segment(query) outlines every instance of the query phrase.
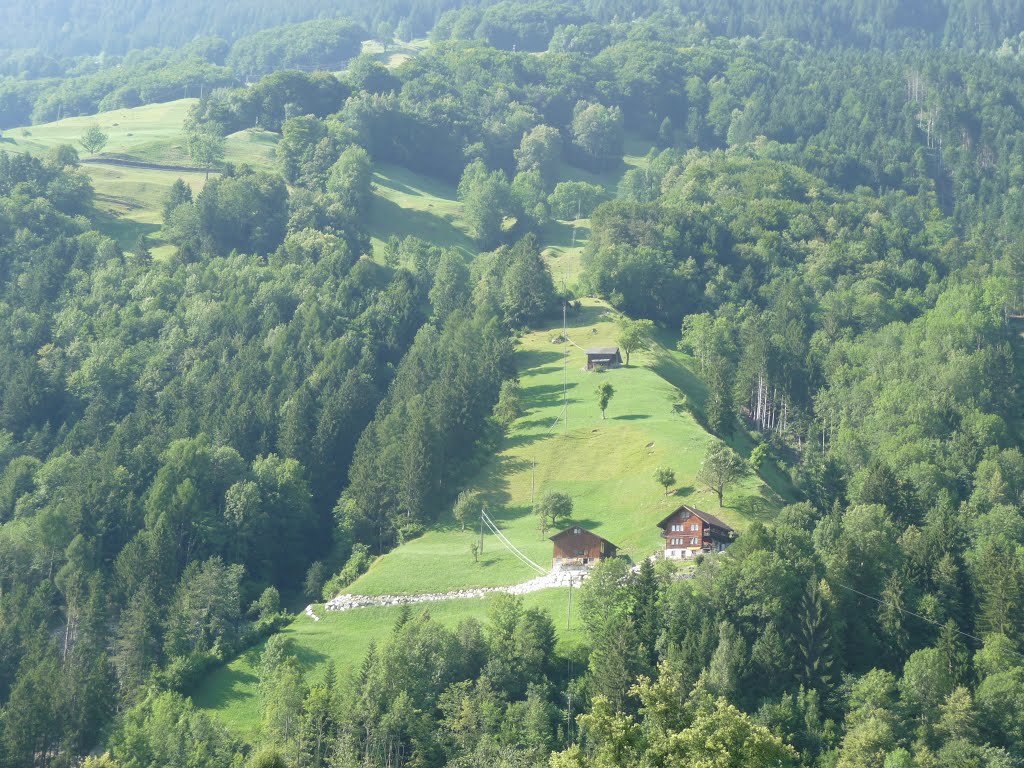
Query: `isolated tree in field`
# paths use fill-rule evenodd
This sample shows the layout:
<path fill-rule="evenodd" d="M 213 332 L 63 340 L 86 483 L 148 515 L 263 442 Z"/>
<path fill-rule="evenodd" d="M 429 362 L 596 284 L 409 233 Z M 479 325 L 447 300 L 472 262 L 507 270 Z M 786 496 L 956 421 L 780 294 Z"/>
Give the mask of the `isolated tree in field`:
<path fill-rule="evenodd" d="M 184 128 L 184 139 L 186 151 L 193 163 L 205 169 L 207 180 L 211 168 L 216 168 L 222 161 L 225 155 L 226 145 L 223 126 L 214 121 L 200 122 L 192 117 L 185 121 Z"/>
<path fill-rule="evenodd" d="M 723 443 L 716 443 L 708 449 L 700 469 L 697 474 L 696 479 L 709 490 L 716 493 L 720 505 L 722 507 L 725 489 L 731 484 L 745 475 L 749 470 L 747 464 L 730 448 Z"/>
<path fill-rule="evenodd" d="M 603 420 L 606 418 L 605 413 L 610 401 L 614 394 L 614 389 L 610 382 L 601 382 L 596 391 L 599 407 L 601 410 Z"/>
<path fill-rule="evenodd" d="M 664 487 L 666 496 L 671 485 L 675 483 L 676 477 L 674 471 L 667 467 L 658 467 L 654 473 L 654 478 L 658 483 Z"/>
<path fill-rule="evenodd" d="M 539 517 L 542 535 L 550 528 L 558 528 L 560 523 L 568 519 L 572 515 L 573 505 L 571 497 L 566 494 L 558 492 L 547 492 L 540 500 L 536 507 L 536 513 Z"/>
<path fill-rule="evenodd" d="M 377 40 L 381 45 L 384 52 L 387 52 L 388 48 L 394 41 L 396 28 L 394 22 L 383 20 L 377 25 L 376 32 L 376 36 Z"/>
<path fill-rule="evenodd" d="M 98 124 L 92 123 L 86 130 L 80 138 L 79 142 L 84 149 L 91 154 L 97 154 L 105 147 L 108 141 L 108 135 L 102 130 Z"/>
<path fill-rule="evenodd" d="M 453 517 L 461 525 L 461 530 L 465 531 L 467 522 L 472 519 L 479 505 L 478 505 L 475 494 L 468 490 L 464 490 L 459 493 L 453 509 Z"/>
<path fill-rule="evenodd" d="M 618 323 L 619 330 L 617 340 L 621 350 L 626 354 L 626 365 L 629 365 L 631 353 L 649 349 L 654 328 L 653 321 L 646 319 L 632 320 L 623 316 L 619 318 Z"/>

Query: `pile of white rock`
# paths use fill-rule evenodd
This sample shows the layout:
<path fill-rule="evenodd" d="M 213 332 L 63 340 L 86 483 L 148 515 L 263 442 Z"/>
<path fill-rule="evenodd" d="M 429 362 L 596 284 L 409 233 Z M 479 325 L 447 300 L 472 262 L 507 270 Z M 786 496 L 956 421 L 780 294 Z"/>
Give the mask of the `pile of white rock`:
<path fill-rule="evenodd" d="M 324 608 L 328 611 L 341 612 L 365 607 L 402 605 L 435 602 L 460 599 L 480 599 L 491 593 L 506 593 L 519 595 L 550 588 L 578 586 L 589 573 L 585 570 L 560 570 L 540 576 L 524 583 L 512 586 L 458 590 L 449 592 L 424 594 L 371 596 L 367 595 L 341 594 L 326 603 Z M 306 612 L 317 619 L 310 605 Z"/>

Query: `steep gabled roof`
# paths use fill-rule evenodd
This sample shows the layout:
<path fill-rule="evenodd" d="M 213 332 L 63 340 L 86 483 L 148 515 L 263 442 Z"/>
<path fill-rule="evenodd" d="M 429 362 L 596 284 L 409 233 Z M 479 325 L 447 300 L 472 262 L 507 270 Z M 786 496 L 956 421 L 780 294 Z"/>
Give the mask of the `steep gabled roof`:
<path fill-rule="evenodd" d="M 677 513 L 685 510 L 710 524 L 723 529 L 728 532 L 734 531 L 731 527 L 719 518 L 711 514 L 685 504 L 675 510 L 657 524 L 660 528 L 665 526 Z"/>
<path fill-rule="evenodd" d="M 578 528 L 582 531 L 596 537 L 603 542 L 617 549 L 619 548 L 611 542 L 595 533 L 579 525 L 572 525 L 548 538 L 553 541 L 565 534 L 570 533 L 573 529 Z"/>

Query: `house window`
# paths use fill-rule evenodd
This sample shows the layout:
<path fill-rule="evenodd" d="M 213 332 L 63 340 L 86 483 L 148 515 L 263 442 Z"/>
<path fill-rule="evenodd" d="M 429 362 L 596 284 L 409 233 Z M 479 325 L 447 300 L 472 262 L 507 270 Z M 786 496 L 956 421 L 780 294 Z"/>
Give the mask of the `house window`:
<path fill-rule="evenodd" d="M 699 539 L 696 537 L 694 537 L 690 539 L 690 544 L 691 546 L 695 546 L 699 544 Z"/>
<path fill-rule="evenodd" d="M 694 523 L 690 525 L 690 531 L 695 531 L 699 530 L 699 524 Z"/>
<path fill-rule="evenodd" d="M 683 526 L 680 524 L 672 524 L 671 529 L 674 533 L 676 531 L 680 531 L 684 530 Z"/>
<path fill-rule="evenodd" d="M 575 535 L 579 535 L 580 533 L 580 529 L 578 528 L 574 528 L 573 530 L 573 534 Z"/>

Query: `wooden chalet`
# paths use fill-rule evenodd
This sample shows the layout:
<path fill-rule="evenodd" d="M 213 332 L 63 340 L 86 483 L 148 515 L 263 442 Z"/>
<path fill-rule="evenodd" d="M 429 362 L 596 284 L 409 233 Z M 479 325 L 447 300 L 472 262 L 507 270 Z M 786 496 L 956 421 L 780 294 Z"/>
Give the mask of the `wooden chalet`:
<path fill-rule="evenodd" d="M 586 369 L 590 371 L 601 368 L 602 369 L 613 368 L 621 366 L 623 361 L 618 347 L 598 347 L 586 349 L 587 360 Z"/>
<path fill-rule="evenodd" d="M 723 552 L 735 537 L 735 531 L 727 524 L 715 516 L 693 507 L 682 505 L 658 524 L 665 540 L 664 555 L 666 559 L 689 559 L 701 553 Z"/>
<path fill-rule="evenodd" d="M 609 541 L 575 524 L 549 538 L 553 541 L 553 565 L 554 569 L 578 567 L 589 567 L 606 558 L 614 558 L 617 553 L 617 547 Z"/>

